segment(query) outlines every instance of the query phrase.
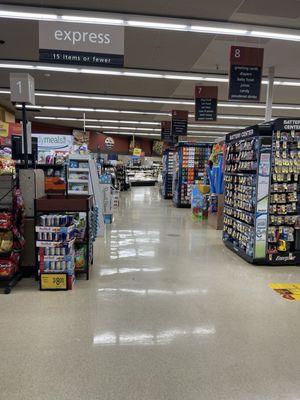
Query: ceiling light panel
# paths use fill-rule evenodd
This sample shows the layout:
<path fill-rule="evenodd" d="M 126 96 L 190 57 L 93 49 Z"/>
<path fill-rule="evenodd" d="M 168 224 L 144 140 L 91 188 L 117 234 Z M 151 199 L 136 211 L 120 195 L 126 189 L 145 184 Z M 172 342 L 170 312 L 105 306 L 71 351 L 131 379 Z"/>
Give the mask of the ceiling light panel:
<path fill-rule="evenodd" d="M 18 69 L 42 71 L 48 70 L 49 71 L 63 72 L 65 73 L 92 74 L 112 76 L 132 77 L 164 79 L 187 80 L 198 82 L 200 81 L 219 82 L 224 83 L 228 82 L 228 76 L 223 76 L 215 74 L 182 73 L 170 74 L 169 71 L 142 70 L 136 69 L 132 69 L 128 70 L 123 68 L 117 69 L 91 67 L 87 68 L 75 67 L 71 68 L 67 67 L 49 65 L 42 63 L 31 63 L 19 61 L 18 62 L 6 61 L 0 61 L 0 68 L 7 69 Z M 273 85 L 290 86 L 300 86 L 300 80 L 295 79 L 281 78 L 283 79 L 276 78 Z M 268 80 L 262 80 L 262 84 L 268 84 Z M 141 101 L 145 101 L 142 98 Z"/>
<path fill-rule="evenodd" d="M 137 15 L 116 13 L 70 10 L 24 6 L 3 5 L 0 6 L 0 18 L 9 18 L 18 19 L 60 21 L 78 23 L 114 25 L 135 28 L 166 30 L 173 31 L 190 32 L 202 34 L 232 35 L 246 37 L 268 38 L 273 40 L 300 41 L 300 33 L 298 29 L 292 29 L 281 27 L 270 27 L 257 25 L 228 22 L 222 22 L 190 19 Z"/>

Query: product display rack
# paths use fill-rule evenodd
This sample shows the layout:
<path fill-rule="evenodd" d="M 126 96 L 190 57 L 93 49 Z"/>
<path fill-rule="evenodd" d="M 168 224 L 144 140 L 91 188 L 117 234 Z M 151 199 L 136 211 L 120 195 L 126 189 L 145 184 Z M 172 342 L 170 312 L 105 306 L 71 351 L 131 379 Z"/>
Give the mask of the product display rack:
<path fill-rule="evenodd" d="M 162 183 L 162 188 L 161 186 L 162 197 L 165 199 L 171 199 L 173 195 L 172 192 L 173 169 L 174 155 L 174 151 L 170 149 L 165 149 L 163 155 L 163 162 Z"/>
<path fill-rule="evenodd" d="M 299 264 L 300 260 L 299 186 L 300 164 L 300 120 L 286 121 L 282 119 L 278 119 L 272 122 L 254 126 L 226 135 L 227 148 L 225 174 L 224 222 L 223 239 L 227 247 L 234 251 L 247 261 L 254 264 L 287 265 Z"/>
<path fill-rule="evenodd" d="M 4 293 L 9 294 L 15 285 L 22 279 L 23 275 L 19 264 L 20 258 L 24 244 L 24 203 L 20 192 L 16 187 L 16 180 L 13 174 L 2 174 L 0 177 L 0 278 L 1 286 L 4 285 Z"/>
<path fill-rule="evenodd" d="M 174 153 L 173 174 L 173 182 L 172 186 L 173 196 L 173 202 L 176 207 L 191 207 L 191 199 L 192 187 L 195 183 L 197 181 L 203 180 L 207 163 L 209 159 L 211 151 L 211 145 L 203 143 L 183 142 L 179 142 L 176 146 L 176 152 Z"/>
<path fill-rule="evenodd" d="M 156 168 L 151 167 L 135 166 L 131 166 L 133 167 L 128 167 L 127 166 L 126 171 L 128 178 L 129 184 L 132 186 L 155 186 L 158 180 L 158 169 Z"/>
<path fill-rule="evenodd" d="M 47 271 L 41 271 L 49 274 L 58 273 L 72 275 L 72 269 L 75 270 L 75 275 L 85 273 L 87 281 L 89 278 L 90 268 L 93 261 L 93 238 L 91 230 L 91 217 L 93 204 L 93 200 L 92 196 L 53 196 L 49 195 L 39 199 L 35 199 L 35 207 L 36 245 L 36 266 L 40 268 L 41 256 L 43 262 L 65 262 L 69 264 L 60 265 L 60 269 L 56 270 L 56 264 L 52 267 L 51 263 Z M 41 217 L 47 218 L 47 215 L 54 216 L 54 220 L 60 216 L 72 217 L 72 213 L 85 213 L 86 217 L 85 219 L 86 223 L 83 237 L 79 238 L 73 235 L 74 226 L 72 222 L 61 227 L 58 227 L 56 222 L 53 226 L 45 226 L 41 225 Z M 84 268 L 77 270 L 75 267 L 76 245 L 86 245 L 86 260 Z M 46 255 L 38 250 L 45 247 L 64 248 L 68 249 L 59 254 L 55 252 L 55 254 L 50 253 Z M 43 240 L 38 236 L 39 232 L 50 232 L 58 236 L 54 236 L 54 240 Z M 72 283 L 69 280 L 69 285 Z"/>

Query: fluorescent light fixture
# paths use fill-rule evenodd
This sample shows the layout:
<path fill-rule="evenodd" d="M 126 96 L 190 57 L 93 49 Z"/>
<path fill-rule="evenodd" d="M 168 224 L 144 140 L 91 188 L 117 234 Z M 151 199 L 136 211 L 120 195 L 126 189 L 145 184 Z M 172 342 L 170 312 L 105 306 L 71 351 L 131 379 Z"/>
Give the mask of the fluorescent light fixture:
<path fill-rule="evenodd" d="M 242 29 L 222 28 L 217 26 L 210 26 L 212 27 L 206 26 L 195 26 L 191 25 L 190 30 L 194 32 L 209 33 L 225 35 L 245 35 L 249 32 L 247 30 L 243 29 Z"/>
<path fill-rule="evenodd" d="M 234 35 L 239 36 L 250 37 L 267 38 L 276 40 L 295 41 L 300 41 L 300 34 L 298 29 L 293 29 L 278 27 L 271 27 L 243 23 L 227 22 L 222 23 L 214 21 L 168 17 L 147 16 L 122 13 L 115 13 L 71 10 L 25 6 L 3 5 L 0 6 L 0 18 L 7 18 L 31 20 L 45 20 L 64 21 L 76 23 L 87 23 L 111 25 L 149 29 L 167 30 L 172 31 L 190 32 L 202 34 Z"/>
<path fill-rule="evenodd" d="M 187 80 L 198 82 L 200 81 L 215 82 L 219 82 L 224 83 L 228 82 L 228 76 L 199 73 L 175 73 L 173 74 L 168 71 L 145 70 L 133 69 L 128 70 L 123 68 L 116 68 L 112 69 L 92 67 L 87 68 L 75 67 L 69 67 L 48 65 L 43 63 L 31 63 L 19 61 L 18 62 L 6 61 L 0 61 L 0 68 L 11 69 L 18 69 L 42 71 L 50 71 L 70 73 L 74 73 L 91 74 L 111 76 L 134 77 L 162 79 Z M 300 80 L 285 78 L 280 79 L 276 78 L 273 85 L 290 86 L 300 86 Z M 132 99 L 127 101 L 148 102 L 155 102 L 152 100 L 148 100 L 141 98 Z M 121 96 L 110 96 L 116 100 L 120 101 Z M 268 80 L 262 80 L 262 84 L 268 84 Z M 90 96 L 91 99 L 96 99 L 98 96 Z M 154 100 L 158 102 L 162 100 Z"/>
<path fill-rule="evenodd" d="M 61 19 L 67 22 L 72 22 L 89 23 L 98 24 L 115 25 L 119 25 L 123 26 L 124 22 L 124 20 L 120 19 L 104 18 L 90 17 L 85 16 L 67 15 L 63 15 L 62 14 Z"/>
<path fill-rule="evenodd" d="M 36 91 L 35 94 L 38 97 L 77 99 L 81 99 L 103 101 L 118 101 L 151 104 L 162 104 L 187 105 L 194 106 L 195 104 L 194 100 L 165 98 L 154 98 L 150 97 L 146 98 L 142 97 L 124 96 L 102 95 L 82 94 L 65 92 L 50 92 Z M 69 107 L 70 110 L 75 111 L 83 111 L 115 113 L 137 114 L 144 115 L 152 115 L 167 116 L 171 115 L 170 112 L 126 110 L 119 110 L 82 107 Z M 261 103 L 246 103 L 230 102 L 218 101 L 218 107 L 230 108 L 260 109 L 264 110 L 266 106 Z M 300 105 L 294 104 L 275 104 L 272 105 L 273 109 L 292 110 L 300 110 Z M 10 90 L 6 88 L 0 88 L 0 94 L 10 94 Z M 46 108 L 48 106 L 35 106 L 32 108 L 42 107 Z"/>
<path fill-rule="evenodd" d="M 132 77 L 139 77 L 154 78 L 158 78 L 160 79 L 164 77 L 162 74 L 147 73 L 133 72 L 123 72 L 124 77 L 125 76 Z"/>
<path fill-rule="evenodd" d="M 265 38 L 281 40 L 296 41 L 300 41 L 300 35 L 298 34 L 287 34 L 279 32 L 265 31 L 251 31 L 250 33 L 250 37 L 251 36 L 262 38 Z"/>
<path fill-rule="evenodd" d="M 44 13 L 21 12 L 17 11 L 12 11 L 0 10 L 0 17 L 5 18 L 21 19 L 38 20 L 56 20 L 58 19 L 58 15 L 54 14 Z"/>
<path fill-rule="evenodd" d="M 202 76 L 197 76 L 197 79 L 195 79 L 195 77 L 190 75 L 190 77 L 188 74 L 184 75 L 169 74 L 165 74 L 163 77 L 166 79 L 183 80 L 202 81 L 206 79 Z"/>
<path fill-rule="evenodd" d="M 150 22 L 144 21 L 128 20 L 127 23 L 128 26 L 135 27 L 145 28 L 156 29 L 175 30 L 185 30 L 188 28 L 187 25 L 179 24 L 168 23 Z"/>
<path fill-rule="evenodd" d="M 119 76 L 124 74 L 120 71 L 107 70 L 103 69 L 103 71 L 100 67 L 100 69 L 96 69 L 82 68 L 81 70 L 80 68 L 78 72 L 85 74 L 91 74 L 108 75 L 115 76 L 119 75 Z"/>

